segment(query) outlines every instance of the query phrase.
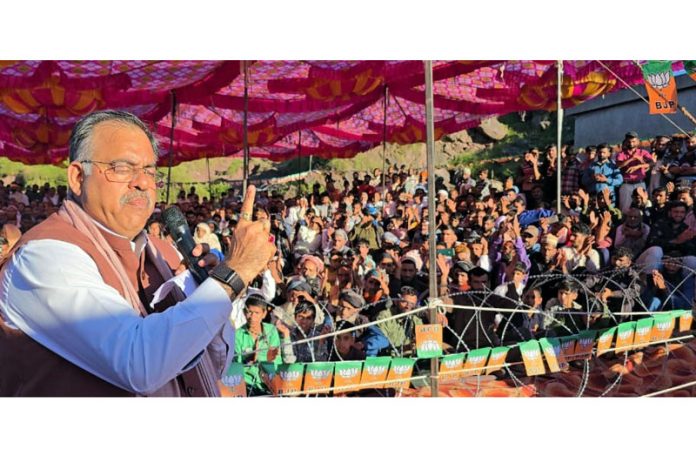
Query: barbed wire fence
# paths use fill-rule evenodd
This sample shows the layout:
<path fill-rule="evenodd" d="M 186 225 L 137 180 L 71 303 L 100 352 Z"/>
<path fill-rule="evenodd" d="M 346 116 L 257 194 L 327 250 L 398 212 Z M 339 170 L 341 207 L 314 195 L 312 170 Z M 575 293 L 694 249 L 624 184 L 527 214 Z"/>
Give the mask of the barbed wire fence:
<path fill-rule="evenodd" d="M 590 327 L 591 319 L 599 315 L 610 320 L 611 324 L 615 326 L 633 317 L 646 317 L 671 313 L 673 297 L 686 282 L 696 282 L 696 270 L 679 258 L 662 258 L 663 261 L 678 266 L 681 271 L 681 279 L 677 285 L 667 285 L 668 293 L 658 310 L 650 310 L 641 296 L 635 297 L 633 305 L 627 297 L 635 283 L 645 284 L 645 274 L 649 265 L 632 264 L 631 268 L 641 275 L 633 276 L 629 285 L 624 285 L 616 278 L 626 275 L 628 269 L 608 269 L 594 273 L 529 275 L 526 284 L 532 289 L 570 279 L 585 294 L 586 310 L 557 310 L 553 312 L 533 307 L 517 299 L 489 290 L 455 292 L 426 300 L 425 305 L 381 319 L 343 329 L 336 329 L 336 321 L 329 319 L 330 331 L 315 335 L 313 327 L 308 336 L 300 327 L 295 327 L 303 338 L 289 342 L 281 342 L 279 350 L 286 346 L 308 345 L 311 359 L 308 363 L 321 361 L 315 358 L 313 343 L 318 340 L 331 339 L 329 357 L 335 352 L 339 358 L 335 337 L 347 333 L 359 331 L 391 321 L 408 322 L 414 314 L 426 317 L 426 313 L 435 306 L 442 314 L 456 310 L 465 310 L 473 312 L 461 331 L 457 332 L 447 323 L 443 325 L 443 331 L 447 330 L 457 342 L 452 351 L 457 354 L 460 348 L 467 352 L 484 347 L 506 346 L 512 351 L 525 341 L 525 337 L 509 318 L 517 314 L 538 314 L 556 324 L 565 336 L 574 335 L 583 330 L 607 330 Z M 693 335 L 684 335 L 638 345 L 621 347 L 624 356 L 616 357 L 617 347 L 606 352 L 614 353 L 614 358 L 602 362 L 595 348 L 585 360 L 575 360 L 571 369 L 582 371 L 573 396 L 580 397 L 585 395 L 593 370 L 606 369 L 606 363 L 613 362 L 623 367 L 601 392 L 594 392 L 597 397 L 609 396 L 620 387 L 629 370 L 631 351 L 663 346 L 666 350 L 659 376 L 653 376 L 652 384 L 642 387 L 649 389 L 660 384 L 660 377 L 668 375 L 667 366 L 670 357 L 669 344 L 687 342 Z M 498 368 L 499 378 L 509 381 L 516 390 L 553 378 L 563 383 L 563 375 L 570 375 L 567 366 L 564 372 L 535 376 L 523 376 L 523 361 L 513 360 L 509 362 L 485 368 Z M 609 286 L 622 293 L 620 312 L 608 310 L 596 296 L 597 292 L 583 282 L 592 277 L 595 286 L 601 285 L 600 291 Z M 482 313 L 508 314 L 507 319 L 503 320 L 493 334 L 498 337 L 498 341 L 493 340 L 481 317 Z M 412 355 L 412 351 L 405 351 L 402 344 L 400 348 L 387 338 L 390 347 L 383 351 L 393 357 L 407 357 Z M 575 315 L 584 319 L 585 328 L 572 328 L 555 316 Z M 401 381 L 428 380 L 430 372 L 414 363 L 414 375 Z M 693 381 L 644 395 L 655 396 L 696 385 L 696 375 Z M 382 304 L 387 308 L 394 303 L 395 298 L 385 298 L 356 309 L 358 313 Z M 475 373 L 482 371 L 480 367 L 446 372 L 446 375 Z M 471 326 L 477 329 L 473 344 L 467 344 L 464 337 Z M 483 375 L 476 374 L 477 383 L 473 395 L 479 394 L 486 386 L 482 379 Z M 333 387 L 311 392 L 311 394 L 330 394 L 346 387 Z M 321 308 L 327 317 L 332 317 L 325 302 L 317 301 L 316 305 Z M 532 338 L 553 337 L 561 335 L 546 332 L 535 334 Z M 515 307 L 492 307 L 503 299 Z M 242 353 L 246 356 L 267 350 L 261 348 Z M 467 298 L 472 305 L 461 304 L 460 298 Z M 370 384 L 361 384 L 360 388 L 370 387 Z M 446 304 L 445 299 L 452 301 Z M 375 384 L 383 385 L 384 381 Z"/>

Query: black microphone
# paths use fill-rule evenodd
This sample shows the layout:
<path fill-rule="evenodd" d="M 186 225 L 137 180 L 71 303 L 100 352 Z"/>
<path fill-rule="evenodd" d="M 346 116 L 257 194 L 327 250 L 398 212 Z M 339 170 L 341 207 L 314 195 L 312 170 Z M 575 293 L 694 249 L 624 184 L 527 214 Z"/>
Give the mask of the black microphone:
<path fill-rule="evenodd" d="M 206 269 L 198 265 L 199 257 L 194 257 L 191 253 L 196 245 L 185 217 L 181 211 L 177 206 L 171 206 L 163 211 L 162 216 L 166 228 L 172 237 L 178 250 L 183 256 L 189 269 L 197 282 L 200 284 L 209 277 Z"/>

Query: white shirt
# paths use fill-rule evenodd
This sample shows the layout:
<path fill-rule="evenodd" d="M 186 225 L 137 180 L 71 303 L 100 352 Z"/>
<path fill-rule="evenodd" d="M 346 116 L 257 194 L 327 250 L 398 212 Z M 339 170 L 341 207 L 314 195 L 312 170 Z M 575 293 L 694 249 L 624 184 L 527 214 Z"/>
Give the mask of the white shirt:
<path fill-rule="evenodd" d="M 227 362 L 233 357 L 234 335 L 228 320 L 232 307 L 231 301 L 220 285 L 212 279 L 206 280 L 183 301 L 161 313 L 141 317 L 115 289 L 105 283 L 94 261 L 78 246 L 61 241 L 45 239 L 28 242 L 13 255 L 0 282 L 0 314 L 9 326 L 17 328 L 47 348 L 85 370 L 119 387 L 138 394 L 152 393 L 199 361 L 201 353 L 220 332 L 229 347 Z"/>

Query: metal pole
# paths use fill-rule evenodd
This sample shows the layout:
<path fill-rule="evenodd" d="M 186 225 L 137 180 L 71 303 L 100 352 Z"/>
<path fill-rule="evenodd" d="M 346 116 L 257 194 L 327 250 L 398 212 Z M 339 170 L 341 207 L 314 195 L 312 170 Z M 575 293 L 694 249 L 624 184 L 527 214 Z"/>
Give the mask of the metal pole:
<path fill-rule="evenodd" d="M 562 203 L 561 198 L 562 190 L 561 192 L 562 182 L 562 156 L 561 152 L 563 119 L 562 98 L 562 86 L 563 64 L 563 60 L 558 60 L 557 63 L 557 163 L 557 211 L 560 215 Z"/>
<path fill-rule="evenodd" d="M 209 160 L 209 156 L 207 154 L 206 156 L 206 160 L 207 170 L 208 180 L 209 196 L 209 200 L 211 201 L 211 205 L 213 202 L 213 198 L 212 187 L 211 176 Z"/>
<path fill-rule="evenodd" d="M 383 163 L 382 178 L 381 182 L 382 186 L 382 195 L 386 194 L 385 193 L 386 171 L 387 173 L 386 162 L 387 134 L 387 120 L 388 98 L 388 87 L 386 84 L 384 87 L 384 96 L 383 119 Z"/>
<path fill-rule="evenodd" d="M 171 121 L 170 140 L 169 154 L 168 169 L 167 182 L 166 203 L 169 204 L 170 197 L 171 177 L 171 172 L 173 163 L 174 149 L 174 131 L 176 124 L 176 95 L 174 91 L 171 91 L 171 103 L 172 107 L 171 112 L 172 117 Z"/>
<path fill-rule="evenodd" d="M 428 209 L 429 231 L 428 239 L 429 243 L 429 300 L 432 301 L 438 297 L 437 284 L 436 248 L 435 235 L 435 216 L 436 212 L 435 201 L 434 138 L 433 107 L 433 94 L 432 61 L 425 61 L 425 98 L 426 120 L 426 144 L 427 156 L 428 186 Z M 438 359 L 434 357 L 431 361 L 431 397 L 438 397 Z M 437 312 L 435 308 L 431 308 L 429 316 L 431 324 L 437 323 Z"/>
<path fill-rule="evenodd" d="M 309 170 L 311 173 L 312 169 L 312 156 L 310 153 L 309 160 Z"/>
<path fill-rule="evenodd" d="M 248 135 L 247 125 L 248 113 L 248 62 L 243 60 L 244 80 L 244 103 L 243 126 L 243 145 L 244 149 L 243 162 L 243 190 L 245 193 L 248 185 L 249 165 L 249 158 Z"/>
<path fill-rule="evenodd" d="M 302 130 L 298 131 L 298 155 L 297 157 L 298 161 L 297 165 L 298 171 L 298 175 L 301 171 L 301 146 L 302 136 L 301 131 Z"/>

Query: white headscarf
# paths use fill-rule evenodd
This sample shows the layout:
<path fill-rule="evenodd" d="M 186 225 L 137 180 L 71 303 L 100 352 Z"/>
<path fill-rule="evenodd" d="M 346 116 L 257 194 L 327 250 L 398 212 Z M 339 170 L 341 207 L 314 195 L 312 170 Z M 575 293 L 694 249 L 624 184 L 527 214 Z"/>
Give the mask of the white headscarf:
<path fill-rule="evenodd" d="M 193 238 L 196 243 L 200 244 L 205 243 L 209 245 L 211 249 L 216 249 L 222 252 L 221 245 L 217 236 L 211 232 L 210 226 L 206 223 L 200 223 L 196 226 Z M 201 238 L 198 237 L 198 230 L 201 229 L 204 231 L 204 236 Z"/>

